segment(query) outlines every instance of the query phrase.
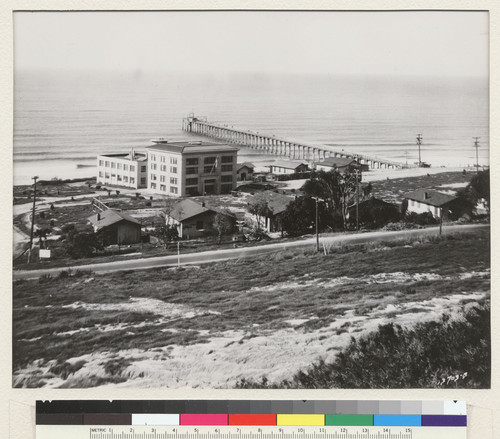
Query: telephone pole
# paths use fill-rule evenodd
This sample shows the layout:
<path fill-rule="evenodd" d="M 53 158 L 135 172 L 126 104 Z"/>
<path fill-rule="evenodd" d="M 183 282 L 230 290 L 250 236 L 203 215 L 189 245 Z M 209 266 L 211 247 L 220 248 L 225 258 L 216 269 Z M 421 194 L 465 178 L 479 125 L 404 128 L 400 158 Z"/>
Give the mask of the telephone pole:
<path fill-rule="evenodd" d="M 421 165 L 421 147 L 422 141 L 423 139 L 421 134 L 417 134 L 417 138 L 416 138 L 418 147 L 418 151 L 419 155 L 418 158 L 418 162 L 419 168 Z"/>
<path fill-rule="evenodd" d="M 474 141 L 474 146 L 476 149 L 476 173 L 479 173 L 478 153 L 479 143 L 479 138 L 481 137 L 473 137 Z"/>
<path fill-rule="evenodd" d="M 34 189 L 33 198 L 32 213 L 31 226 L 30 237 L 30 241 L 28 257 L 28 264 L 30 264 L 32 260 L 32 256 L 33 238 L 34 232 L 35 214 L 36 192 L 36 184 L 38 177 L 39 176 L 35 176 L 31 178 L 34 180 Z"/>

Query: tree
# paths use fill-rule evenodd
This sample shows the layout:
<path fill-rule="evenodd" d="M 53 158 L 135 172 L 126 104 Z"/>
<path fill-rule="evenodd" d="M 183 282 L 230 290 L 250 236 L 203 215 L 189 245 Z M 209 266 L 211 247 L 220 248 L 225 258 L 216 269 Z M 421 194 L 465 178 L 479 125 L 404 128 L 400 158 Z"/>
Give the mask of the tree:
<path fill-rule="evenodd" d="M 490 177 L 489 168 L 476 174 L 472 177 L 470 182 L 464 189 L 457 191 L 457 197 L 470 204 L 475 207 L 482 200 L 484 200 L 485 206 L 489 213 L 490 205 Z"/>
<path fill-rule="evenodd" d="M 98 232 L 77 232 L 73 230 L 73 232 L 68 234 L 68 241 L 66 245 L 66 250 L 72 258 L 90 257 L 96 252 L 104 249 L 104 239 L 102 233 Z"/>
<path fill-rule="evenodd" d="M 156 228 L 150 234 L 155 237 L 167 248 L 168 244 L 173 241 L 177 241 L 179 238 L 179 233 L 176 225 L 172 224 L 167 224 L 163 223 L 155 227 Z"/>
<path fill-rule="evenodd" d="M 233 233 L 236 228 L 236 218 L 232 212 L 227 209 L 222 209 L 215 215 L 213 223 L 213 227 L 217 232 L 218 240 L 218 244 L 221 244 L 222 236 L 226 234 Z"/>
<path fill-rule="evenodd" d="M 116 193 L 117 198 L 120 194 L 120 190 L 117 190 L 115 191 Z"/>
<path fill-rule="evenodd" d="M 299 197 L 289 203 L 282 215 L 281 221 L 283 229 L 289 236 L 299 236 L 316 231 L 315 230 L 316 214 L 316 200 L 310 197 Z M 318 202 L 318 226 L 320 231 L 324 229 L 328 223 L 329 215 L 324 202 Z"/>
<path fill-rule="evenodd" d="M 304 184 L 303 189 L 307 196 L 322 198 L 324 200 L 330 213 L 333 227 L 338 225 L 337 217 L 340 212 L 342 218 L 341 225 L 344 229 L 347 226 L 348 208 L 355 195 L 359 176 L 353 168 L 342 173 L 335 169 L 328 171 L 321 170 L 313 172 L 310 179 Z"/>
<path fill-rule="evenodd" d="M 249 209 L 248 207 L 249 212 L 256 217 L 257 225 L 257 229 L 261 229 L 262 220 L 271 216 L 272 212 L 268 205 L 268 201 L 264 194 L 256 194 L 252 199 L 249 204 Z"/>

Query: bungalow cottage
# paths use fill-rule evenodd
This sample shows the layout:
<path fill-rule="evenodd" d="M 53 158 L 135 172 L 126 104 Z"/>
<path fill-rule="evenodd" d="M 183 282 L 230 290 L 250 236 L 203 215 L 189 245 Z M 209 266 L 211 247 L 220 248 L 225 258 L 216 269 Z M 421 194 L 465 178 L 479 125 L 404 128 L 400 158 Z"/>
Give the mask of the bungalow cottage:
<path fill-rule="evenodd" d="M 219 212 L 216 210 L 206 207 L 204 202 L 200 203 L 191 199 L 183 199 L 175 204 L 171 212 L 166 214 L 166 223 L 177 225 L 179 236 L 182 238 L 188 239 L 200 237 L 215 233 L 213 225 L 214 219 Z"/>
<path fill-rule="evenodd" d="M 107 244 L 124 245 L 140 243 L 141 241 L 141 223 L 137 220 L 129 215 L 122 212 L 116 211 L 111 209 L 107 209 L 94 215 L 89 218 L 90 223 L 93 226 L 94 232 L 103 231 Z"/>
<path fill-rule="evenodd" d="M 368 164 L 362 164 L 358 163 L 356 159 L 351 158 L 337 157 L 328 157 L 322 161 L 314 163 L 315 169 L 320 170 L 329 171 L 336 168 L 339 172 L 343 173 L 351 169 L 359 168 L 362 172 L 370 170 Z"/>
<path fill-rule="evenodd" d="M 291 201 L 295 198 L 271 191 L 260 192 L 256 197 L 265 200 L 271 214 L 261 219 L 260 227 L 270 233 L 277 232 L 282 232 L 282 226 L 281 219 L 283 214 L 286 210 Z"/>
<path fill-rule="evenodd" d="M 430 189 L 419 189 L 406 194 L 405 197 L 408 203 L 407 208 L 407 212 L 413 212 L 419 214 L 430 212 L 436 219 L 440 219 L 442 214 L 444 219 L 449 219 L 454 220 L 466 215 L 470 216 L 472 210 L 470 206 L 465 205 L 465 203 L 457 197 Z"/>
<path fill-rule="evenodd" d="M 244 181 L 251 180 L 253 176 L 255 167 L 252 163 L 248 162 L 244 162 L 237 165 L 237 180 L 240 181 Z"/>
<path fill-rule="evenodd" d="M 271 173 L 276 174 L 289 174 L 307 172 L 309 169 L 307 163 L 302 162 L 298 162 L 287 160 L 277 160 L 268 166 Z"/>

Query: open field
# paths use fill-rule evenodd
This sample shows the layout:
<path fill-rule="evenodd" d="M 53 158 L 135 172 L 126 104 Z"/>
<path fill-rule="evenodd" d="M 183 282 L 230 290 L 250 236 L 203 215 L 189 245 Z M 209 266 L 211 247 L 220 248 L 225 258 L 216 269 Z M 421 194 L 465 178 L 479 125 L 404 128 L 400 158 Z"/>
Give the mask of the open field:
<path fill-rule="evenodd" d="M 306 250 L 283 250 L 267 256 L 183 268 L 122 272 L 97 276 L 90 273 L 77 273 L 33 281 L 14 282 L 13 320 L 14 324 L 14 387 L 88 387 L 106 384 L 126 386 L 211 387 L 233 387 L 242 380 L 260 380 L 263 376 L 274 382 L 289 378 L 318 360 L 332 361 L 352 338 L 372 333 L 379 325 L 391 322 L 410 328 L 418 322 L 439 320 L 444 312 L 455 317 L 464 307 L 488 303 L 490 291 L 489 232 L 485 230 L 469 234 L 461 233 L 406 243 L 391 244 L 377 243 L 354 247 L 333 247 L 328 255 L 318 255 Z M 457 385 L 467 387 L 475 385 L 465 379 Z"/>

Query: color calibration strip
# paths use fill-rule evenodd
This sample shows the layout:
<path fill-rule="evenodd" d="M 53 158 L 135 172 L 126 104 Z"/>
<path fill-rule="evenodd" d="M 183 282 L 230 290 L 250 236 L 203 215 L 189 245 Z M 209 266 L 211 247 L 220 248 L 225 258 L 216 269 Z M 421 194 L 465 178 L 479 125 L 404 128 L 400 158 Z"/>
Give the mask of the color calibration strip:
<path fill-rule="evenodd" d="M 410 427 L 465 427 L 467 422 L 465 401 L 275 401 L 208 401 L 67 401 L 37 402 L 36 425 L 146 425 L 181 426 L 362 426 L 387 427 L 393 426 Z"/>

